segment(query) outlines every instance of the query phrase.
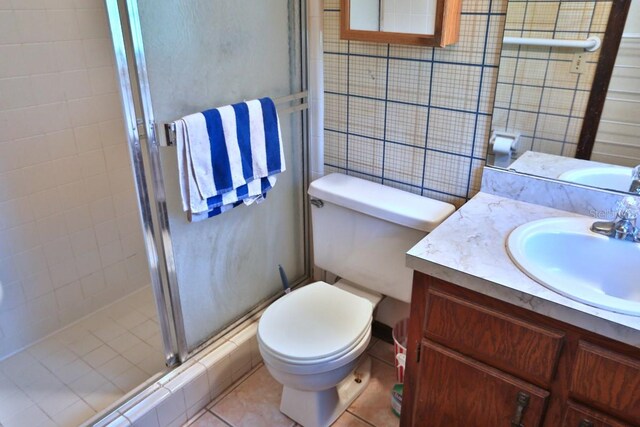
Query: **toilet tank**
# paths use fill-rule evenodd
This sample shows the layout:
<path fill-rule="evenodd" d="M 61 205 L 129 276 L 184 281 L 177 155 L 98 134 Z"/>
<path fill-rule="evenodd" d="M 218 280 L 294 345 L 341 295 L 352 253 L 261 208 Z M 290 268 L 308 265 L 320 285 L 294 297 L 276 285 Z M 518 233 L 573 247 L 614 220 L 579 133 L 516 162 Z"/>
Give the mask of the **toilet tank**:
<path fill-rule="evenodd" d="M 412 270 L 405 266 L 405 253 L 456 210 L 453 205 L 339 173 L 332 173 L 312 182 L 308 192 L 312 200 L 311 214 L 312 218 L 314 261 L 315 265 L 361 286 L 405 302 L 411 302 Z"/>

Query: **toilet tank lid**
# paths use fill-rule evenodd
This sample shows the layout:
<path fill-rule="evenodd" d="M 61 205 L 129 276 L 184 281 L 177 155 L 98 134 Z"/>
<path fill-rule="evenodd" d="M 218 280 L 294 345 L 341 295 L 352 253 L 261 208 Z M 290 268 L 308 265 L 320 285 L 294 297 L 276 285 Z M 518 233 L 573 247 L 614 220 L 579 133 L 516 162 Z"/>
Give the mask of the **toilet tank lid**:
<path fill-rule="evenodd" d="M 316 180 L 310 184 L 308 193 L 311 197 L 316 198 L 384 220 L 415 229 L 427 232 L 431 231 L 455 211 L 455 207 L 449 203 L 438 201 L 358 178 L 338 173 L 332 173 Z"/>

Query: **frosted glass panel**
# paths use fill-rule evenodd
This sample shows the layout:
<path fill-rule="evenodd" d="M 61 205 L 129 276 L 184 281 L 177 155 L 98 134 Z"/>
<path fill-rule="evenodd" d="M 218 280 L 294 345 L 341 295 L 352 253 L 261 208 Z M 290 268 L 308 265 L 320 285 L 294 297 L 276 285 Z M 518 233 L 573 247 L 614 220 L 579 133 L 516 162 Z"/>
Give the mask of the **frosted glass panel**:
<path fill-rule="evenodd" d="M 142 32 L 148 69 L 150 90 L 157 123 L 171 122 L 185 115 L 210 108 L 264 96 L 279 97 L 301 90 L 299 81 L 300 69 L 298 47 L 296 24 L 299 14 L 288 0 L 215 0 L 160 2 L 152 0 L 139 0 Z M 292 279 L 304 275 L 302 129 L 299 114 L 280 116 L 287 168 L 263 204 L 238 207 L 219 216 L 197 223 L 188 223 L 181 209 L 175 147 L 162 149 L 162 162 L 180 298 L 189 350 L 193 348 L 262 301 L 281 290 L 277 266 L 281 263 Z"/>

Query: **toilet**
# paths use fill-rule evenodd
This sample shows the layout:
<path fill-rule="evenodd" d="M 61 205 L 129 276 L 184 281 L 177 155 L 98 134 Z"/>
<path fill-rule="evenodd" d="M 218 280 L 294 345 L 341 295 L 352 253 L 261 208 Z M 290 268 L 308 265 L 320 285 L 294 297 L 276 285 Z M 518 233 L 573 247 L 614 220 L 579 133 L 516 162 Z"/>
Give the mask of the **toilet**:
<path fill-rule="evenodd" d="M 452 205 L 346 175 L 334 173 L 313 181 L 308 192 L 312 201 L 312 220 L 314 265 L 340 277 L 340 281 L 332 285 L 319 281 L 300 288 L 282 297 L 267 308 L 259 321 L 257 337 L 260 351 L 266 367 L 274 378 L 284 386 L 280 411 L 305 427 L 325 427 L 334 422 L 366 387 L 370 374 L 370 359 L 362 357 L 371 339 L 371 327 L 375 306 L 385 296 L 409 303 L 411 297 L 412 271 L 405 266 L 405 253 L 455 210 Z"/>

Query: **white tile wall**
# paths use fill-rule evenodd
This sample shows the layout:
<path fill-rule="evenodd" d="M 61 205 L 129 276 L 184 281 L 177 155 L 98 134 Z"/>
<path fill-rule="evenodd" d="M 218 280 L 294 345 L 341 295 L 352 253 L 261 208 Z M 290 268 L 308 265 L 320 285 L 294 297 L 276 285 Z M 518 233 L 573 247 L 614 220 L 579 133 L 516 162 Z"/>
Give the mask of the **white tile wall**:
<path fill-rule="evenodd" d="M 494 92 L 496 83 L 507 1 L 463 0 L 459 42 L 444 48 L 392 45 L 341 40 L 339 36 L 340 1 L 324 0 L 323 43 L 325 97 L 324 108 L 324 151 L 325 171 L 346 173 L 460 206 L 478 191 L 488 143 Z M 405 8 L 410 6 L 410 0 L 401 0 Z"/>
<path fill-rule="evenodd" d="M 102 0 L 0 0 L 0 154 L 0 283 L 4 296 L 0 304 L 0 359 L 77 319 L 148 283 L 147 267 L 136 209 L 135 196 L 123 129 L 106 14 Z"/>

